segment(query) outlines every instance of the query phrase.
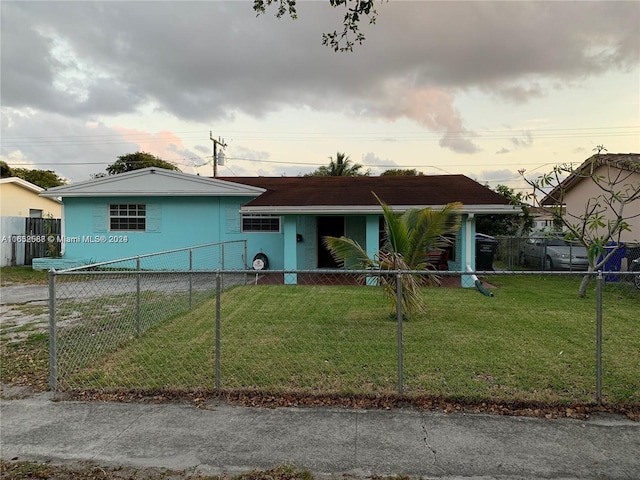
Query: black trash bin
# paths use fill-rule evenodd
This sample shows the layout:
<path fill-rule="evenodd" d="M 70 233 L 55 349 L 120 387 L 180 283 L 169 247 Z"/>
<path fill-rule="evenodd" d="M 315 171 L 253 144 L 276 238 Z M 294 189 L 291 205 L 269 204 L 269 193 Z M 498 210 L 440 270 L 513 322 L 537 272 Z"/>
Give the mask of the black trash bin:
<path fill-rule="evenodd" d="M 488 235 L 478 233 L 475 237 L 476 247 L 476 255 L 475 257 L 476 271 L 493 271 L 493 261 L 498 245 L 498 240 Z"/>

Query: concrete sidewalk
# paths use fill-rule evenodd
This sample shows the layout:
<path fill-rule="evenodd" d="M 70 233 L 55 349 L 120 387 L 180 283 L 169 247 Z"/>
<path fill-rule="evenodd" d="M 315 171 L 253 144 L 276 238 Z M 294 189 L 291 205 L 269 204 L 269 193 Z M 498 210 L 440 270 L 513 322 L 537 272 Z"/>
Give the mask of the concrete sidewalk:
<path fill-rule="evenodd" d="M 238 473 L 256 468 L 265 469 L 281 464 L 291 464 L 318 474 L 392 475 L 401 474 L 416 477 L 459 479 L 640 479 L 640 424 L 618 417 L 598 417 L 585 421 L 565 419 L 550 420 L 516 417 L 420 412 L 412 410 L 360 410 L 321 408 L 249 408 L 217 403 L 205 410 L 186 404 L 52 402 L 46 392 L 29 398 L 0 401 L 1 439 L 1 457 L 53 461 L 88 460 L 104 465 L 151 466 L 180 470 L 191 469 L 207 474 Z"/>

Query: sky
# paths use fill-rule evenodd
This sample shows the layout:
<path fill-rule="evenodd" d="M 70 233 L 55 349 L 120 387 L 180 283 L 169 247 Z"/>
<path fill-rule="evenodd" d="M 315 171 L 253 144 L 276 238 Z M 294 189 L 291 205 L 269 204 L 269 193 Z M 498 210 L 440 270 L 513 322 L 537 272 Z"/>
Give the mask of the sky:
<path fill-rule="evenodd" d="M 345 54 L 322 45 L 322 33 L 341 29 L 345 7 L 332 8 L 328 0 L 298 1 L 297 19 L 277 18 L 275 4 L 257 16 L 252 1 L 93 1 L 1 1 L 0 158 L 13 167 L 53 170 L 70 182 L 86 181 L 123 155 L 143 150 L 175 164 L 184 172 L 212 176 L 212 136 L 225 142 L 225 163 L 217 168 L 220 176 L 294 176 L 309 173 L 343 152 L 375 176 L 390 168 L 413 168 L 425 174 L 464 174 L 493 188 L 499 184 L 525 190 L 519 171 L 532 178 L 550 171 L 555 164 L 581 163 L 601 144 L 611 153 L 640 152 L 640 1 L 377 1 L 377 22 L 360 26 L 367 39 Z"/>

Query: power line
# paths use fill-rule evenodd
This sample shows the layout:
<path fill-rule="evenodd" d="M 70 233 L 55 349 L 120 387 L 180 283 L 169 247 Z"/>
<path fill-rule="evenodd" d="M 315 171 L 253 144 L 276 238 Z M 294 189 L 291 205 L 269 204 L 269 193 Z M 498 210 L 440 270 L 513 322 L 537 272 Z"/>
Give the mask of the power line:
<path fill-rule="evenodd" d="M 226 160 L 231 160 L 253 162 L 258 162 L 264 164 L 274 164 L 316 168 L 326 164 L 318 162 L 311 163 L 258 159 L 235 157 L 225 157 Z M 392 169 L 403 168 L 409 169 L 413 168 L 420 169 L 427 169 L 432 168 L 451 173 L 441 167 L 435 165 L 413 164 L 399 164 L 391 163 L 373 164 L 365 163 L 360 165 L 369 168 L 388 168 Z M 171 159 L 163 158 L 165 161 L 187 167 L 200 168 L 209 164 L 209 157 L 196 157 Z M 106 165 L 113 162 L 106 161 L 101 162 L 39 162 L 34 165 L 39 166 L 63 166 L 74 165 L 78 166 L 93 165 Z M 480 164 L 474 163 L 472 164 L 457 164 L 452 166 L 456 168 L 471 167 L 503 167 L 508 168 L 512 165 Z M 536 163 L 519 163 L 517 167 L 524 167 L 538 165 L 529 172 L 535 171 L 545 166 L 556 165 L 556 163 L 551 162 L 540 165 Z M 32 166 L 32 163 L 28 163 L 6 162 L 12 167 Z M 203 163 L 199 165 L 193 165 L 193 160 L 201 160 Z"/>
<path fill-rule="evenodd" d="M 141 142 L 148 143 L 175 143 L 177 134 L 185 134 L 177 140 L 197 140 L 205 138 L 205 132 L 195 131 L 161 133 L 155 135 L 146 133 L 134 134 L 108 134 L 56 136 L 3 136 L 1 144 L 5 147 L 18 147 L 24 145 L 39 147 L 101 145 L 115 145 Z M 444 132 L 427 132 L 419 131 L 400 133 L 381 137 L 379 132 L 288 132 L 284 134 L 256 131 L 226 131 L 225 136 L 243 140 L 280 141 L 325 141 L 329 138 L 336 138 L 345 141 L 394 141 L 421 142 L 440 141 Z M 551 138 L 586 138 L 596 134 L 601 137 L 640 136 L 640 126 L 634 126 L 545 129 L 534 130 L 524 129 L 518 131 L 510 130 L 493 130 L 489 129 L 478 132 L 460 131 L 447 133 L 448 138 L 468 138 L 476 140 L 510 140 L 524 136 L 538 139 Z"/>

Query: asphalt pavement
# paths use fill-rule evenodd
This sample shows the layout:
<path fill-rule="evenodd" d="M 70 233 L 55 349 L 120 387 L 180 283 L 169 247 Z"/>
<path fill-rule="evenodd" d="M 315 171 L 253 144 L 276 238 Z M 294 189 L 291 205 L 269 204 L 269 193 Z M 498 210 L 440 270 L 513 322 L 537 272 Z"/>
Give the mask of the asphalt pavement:
<path fill-rule="evenodd" d="M 8 286 L 2 286 L 0 289 L 0 305 L 13 304 L 22 304 L 31 302 L 48 301 L 49 295 L 48 285 L 12 285 Z"/>
<path fill-rule="evenodd" d="M 90 461 L 107 466 L 160 467 L 211 474 L 233 474 L 285 464 L 307 469 L 317 475 L 409 475 L 413 477 L 455 479 L 640 479 L 640 424 L 619 416 L 598 416 L 585 420 L 514 417 L 473 414 L 423 412 L 409 409 L 363 410 L 335 408 L 248 408 L 215 401 L 207 409 L 184 403 L 163 404 L 56 401 L 47 393 L 9 400 L 5 391 L 5 399 L 0 401 L 0 434 L 1 456 L 6 459 L 66 461 Z"/>

